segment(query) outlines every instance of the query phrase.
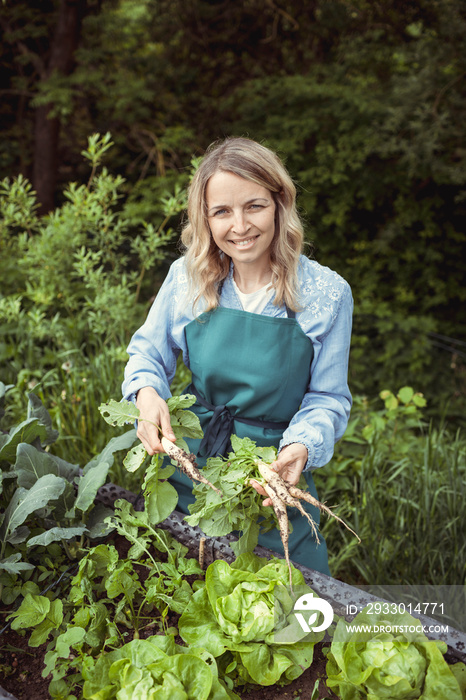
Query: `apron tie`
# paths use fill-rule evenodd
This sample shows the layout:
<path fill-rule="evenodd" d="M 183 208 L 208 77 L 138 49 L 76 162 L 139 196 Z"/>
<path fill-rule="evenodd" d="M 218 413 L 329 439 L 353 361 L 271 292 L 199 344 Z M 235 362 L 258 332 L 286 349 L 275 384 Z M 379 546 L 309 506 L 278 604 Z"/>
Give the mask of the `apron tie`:
<path fill-rule="evenodd" d="M 213 407 L 213 414 L 200 445 L 199 450 L 199 455 L 204 457 L 222 455 L 226 454 L 230 446 L 230 437 L 233 430 L 233 417 L 228 408 L 224 405 Z"/>
<path fill-rule="evenodd" d="M 183 393 L 196 395 L 196 402 L 214 413 L 213 414 L 205 430 L 203 438 L 198 449 L 198 455 L 201 457 L 211 457 L 220 455 L 225 456 L 231 450 L 230 437 L 234 429 L 234 421 L 256 426 L 260 426 L 266 429 L 285 430 L 289 424 L 288 422 L 279 422 L 267 421 L 256 419 L 248 419 L 237 416 L 233 416 L 226 405 L 215 406 L 206 401 L 199 393 L 194 386 L 194 384 L 190 384 Z"/>

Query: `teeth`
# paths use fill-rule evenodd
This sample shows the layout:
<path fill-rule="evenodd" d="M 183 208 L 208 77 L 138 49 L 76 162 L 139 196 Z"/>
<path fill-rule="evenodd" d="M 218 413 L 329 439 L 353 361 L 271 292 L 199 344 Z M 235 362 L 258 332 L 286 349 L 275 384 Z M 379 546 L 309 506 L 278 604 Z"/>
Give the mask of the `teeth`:
<path fill-rule="evenodd" d="M 244 241 L 239 241 L 235 242 L 234 241 L 235 245 L 241 246 L 244 246 L 250 243 L 255 238 L 251 238 Z"/>

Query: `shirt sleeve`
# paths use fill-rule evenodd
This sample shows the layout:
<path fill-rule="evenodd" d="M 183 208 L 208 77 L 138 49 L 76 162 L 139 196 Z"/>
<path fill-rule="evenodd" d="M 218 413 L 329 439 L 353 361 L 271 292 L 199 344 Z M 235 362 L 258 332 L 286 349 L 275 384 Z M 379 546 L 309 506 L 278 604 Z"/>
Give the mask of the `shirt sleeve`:
<path fill-rule="evenodd" d="M 335 443 L 341 438 L 346 429 L 352 404 L 352 399 L 347 380 L 352 321 L 353 301 L 350 286 L 340 278 L 343 285 L 341 296 L 334 312 L 330 314 L 331 322 L 328 327 L 320 329 L 320 333 L 313 337 L 314 356 L 311 368 L 311 377 L 307 392 L 304 397 L 300 408 L 291 421 L 280 443 L 280 449 L 292 443 L 303 443 L 308 449 L 308 459 L 304 471 L 323 466 L 329 462 L 333 455 Z"/>
<path fill-rule="evenodd" d="M 125 399 L 134 401 L 137 393 L 141 388 L 148 386 L 153 387 L 163 399 L 167 399 L 171 396 L 170 385 L 175 373 L 177 358 L 180 351 L 180 340 L 176 338 L 174 317 L 175 313 L 175 304 L 177 297 L 177 268 L 175 263 L 171 267 L 167 276 L 160 289 L 144 323 L 134 334 L 127 349 L 129 359 L 125 368 L 124 380 L 122 386 L 122 394 Z"/>

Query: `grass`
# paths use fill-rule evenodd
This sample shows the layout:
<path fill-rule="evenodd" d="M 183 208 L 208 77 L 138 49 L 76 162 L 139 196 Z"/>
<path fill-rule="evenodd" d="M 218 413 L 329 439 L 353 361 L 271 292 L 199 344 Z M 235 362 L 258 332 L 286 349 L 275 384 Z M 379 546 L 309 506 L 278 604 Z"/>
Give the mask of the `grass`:
<path fill-rule="evenodd" d="M 341 504 L 337 512 L 352 525 L 363 541 L 360 545 L 332 523 L 325 522 L 323 530 L 329 548 L 331 574 L 351 584 L 375 584 L 386 585 L 409 584 L 462 585 L 466 578 L 466 548 L 464 508 L 466 493 L 466 439 L 458 432 L 452 436 L 445 428 L 403 426 L 403 415 L 396 428 L 389 419 L 364 446 L 343 442 L 333 461 L 315 476 L 320 498 L 330 505 Z M 345 466 L 346 480 L 341 479 L 341 463 Z M 351 448 L 356 453 L 352 459 L 347 457 Z M 380 414 L 368 418 L 369 422 L 380 418 Z"/>

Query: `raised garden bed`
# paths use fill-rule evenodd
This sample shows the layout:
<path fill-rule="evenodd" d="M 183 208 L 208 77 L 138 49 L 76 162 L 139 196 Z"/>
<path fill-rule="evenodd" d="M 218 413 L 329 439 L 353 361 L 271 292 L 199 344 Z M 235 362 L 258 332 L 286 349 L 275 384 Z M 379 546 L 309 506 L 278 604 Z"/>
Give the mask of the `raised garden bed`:
<path fill-rule="evenodd" d="M 47 644 L 37 648 L 27 647 L 27 637 L 22 637 L 8 628 L 3 634 L 0 646 L 0 669 L 10 669 L 10 674 L 1 680 L 0 699 L 17 700 L 47 700 L 50 696 L 48 692 L 49 680 L 42 678 L 43 658 Z M 235 691 L 244 700 L 289 700 L 293 698 L 304 700 L 315 700 L 325 698 L 337 698 L 324 684 L 326 660 L 321 648 L 328 645 L 324 642 L 316 645 L 313 664 L 298 679 L 283 687 L 274 686 L 264 687 L 245 687 Z M 201 539 L 204 553 L 204 568 L 214 561 L 220 559 L 231 563 L 236 559 L 230 544 L 234 537 L 206 538 L 199 528 L 193 528 L 183 521 L 183 514 L 176 511 L 158 526 L 166 529 L 180 542 L 188 548 L 188 556 L 198 558 Z M 349 620 L 353 617 L 347 614 L 349 605 L 358 610 L 372 602 L 380 602 L 380 598 L 319 573 L 296 565 L 303 574 L 306 582 L 322 598 L 328 601 L 337 615 L 344 616 Z M 466 635 L 450 628 L 449 633 L 441 637 L 448 645 L 448 651 L 445 657 L 449 663 L 466 662 Z M 133 494 L 112 484 L 108 484 L 99 490 L 97 500 L 111 507 L 117 499 L 122 498 L 131 502 L 138 510 L 138 498 Z M 112 535 L 112 541 L 123 556 L 128 545 L 122 538 Z M 258 546 L 255 551 L 258 556 L 268 558 L 279 555 Z M 437 622 L 427 617 L 419 616 L 423 624 L 429 625 Z M 315 681 L 320 681 L 317 690 Z M 172 622 L 176 624 L 176 614 Z"/>

